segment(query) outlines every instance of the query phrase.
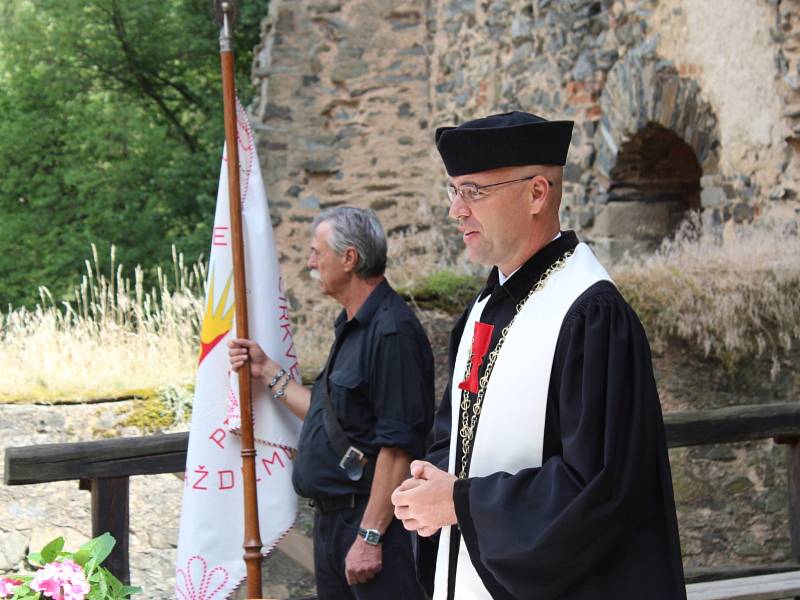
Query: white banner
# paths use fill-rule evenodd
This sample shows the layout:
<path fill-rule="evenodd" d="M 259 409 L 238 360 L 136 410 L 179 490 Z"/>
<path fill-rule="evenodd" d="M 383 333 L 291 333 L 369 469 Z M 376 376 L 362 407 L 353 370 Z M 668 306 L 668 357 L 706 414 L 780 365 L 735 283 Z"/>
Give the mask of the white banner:
<path fill-rule="evenodd" d="M 234 294 L 226 151 L 224 151 L 220 177 L 209 265 L 207 295 L 187 457 L 176 568 L 176 597 L 180 600 L 222 600 L 228 597 L 246 576 L 242 545 L 244 534 L 241 448 L 237 376 L 230 372 L 227 343 L 234 335 Z M 237 100 L 238 139 L 249 328 L 249 335 L 275 360 L 299 380 L 299 371 L 288 315 L 288 301 L 283 293 L 270 217 L 253 135 L 245 112 Z M 257 487 L 261 538 L 265 556 L 290 528 L 296 518 L 297 500 L 291 481 L 294 454 L 301 423 L 282 403 L 271 398 L 264 385 L 254 381 L 252 386 Z"/>

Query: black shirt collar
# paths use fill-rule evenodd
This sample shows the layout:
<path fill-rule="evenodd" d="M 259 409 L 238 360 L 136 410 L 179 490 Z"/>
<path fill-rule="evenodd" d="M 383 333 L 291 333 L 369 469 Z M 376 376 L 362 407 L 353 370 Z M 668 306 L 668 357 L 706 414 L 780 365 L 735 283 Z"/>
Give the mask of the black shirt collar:
<path fill-rule="evenodd" d="M 391 288 L 384 277 L 374 290 L 372 291 L 352 319 L 359 322 L 362 326 L 368 324 L 385 297 L 389 293 Z M 335 327 L 338 334 L 342 327 L 348 322 L 347 319 L 346 311 L 342 310 L 335 322 Z"/>
<path fill-rule="evenodd" d="M 486 296 L 491 294 L 498 288 L 504 291 L 514 302 L 518 302 L 524 298 L 535 283 L 549 267 L 567 252 L 574 249 L 578 243 L 578 238 L 574 231 L 566 231 L 537 252 L 530 258 L 515 272 L 510 276 L 502 286 L 499 283 L 498 267 L 494 266 L 489 275 L 485 286 L 479 296 L 479 300 L 483 300 Z"/>

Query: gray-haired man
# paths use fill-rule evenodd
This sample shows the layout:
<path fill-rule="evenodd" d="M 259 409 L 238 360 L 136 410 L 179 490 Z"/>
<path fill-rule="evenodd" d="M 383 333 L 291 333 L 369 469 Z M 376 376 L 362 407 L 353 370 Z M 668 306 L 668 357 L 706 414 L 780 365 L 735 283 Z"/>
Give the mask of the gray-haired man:
<path fill-rule="evenodd" d="M 415 315 L 384 279 L 387 245 L 382 226 L 372 211 L 350 207 L 339 207 L 322 212 L 313 223 L 313 239 L 307 266 L 318 279 L 321 292 L 336 299 L 344 308 L 335 323 L 336 336 L 326 366 L 310 390 L 290 378 L 254 341 L 237 339 L 229 343 L 232 368 L 237 369 L 249 362 L 252 376 L 261 379 L 290 410 L 304 421 L 292 478 L 298 494 L 312 499 L 316 508 L 314 536 L 317 589 L 320 599 L 414 599 L 424 597 L 416 582 L 409 534 L 394 517 L 390 494 L 406 478 L 411 460 L 423 456 L 425 437 L 433 421 L 433 360 L 429 342 Z"/>

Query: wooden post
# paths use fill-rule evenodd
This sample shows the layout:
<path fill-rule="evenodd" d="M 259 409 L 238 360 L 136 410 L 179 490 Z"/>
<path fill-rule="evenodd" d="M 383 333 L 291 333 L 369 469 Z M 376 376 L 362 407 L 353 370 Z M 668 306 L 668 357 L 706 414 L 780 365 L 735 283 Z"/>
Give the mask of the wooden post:
<path fill-rule="evenodd" d="M 107 532 L 115 538 L 116 543 L 110 555 L 104 563 L 105 567 L 121 581 L 126 585 L 130 584 L 129 553 L 129 477 L 110 477 L 108 478 L 94 478 L 80 481 L 81 489 L 89 489 L 91 493 L 92 536 L 96 537 Z"/>
<path fill-rule="evenodd" d="M 234 276 L 236 333 L 239 338 L 249 338 L 241 209 L 238 149 L 233 45 L 230 24 L 232 8 L 231 2 L 221 2 L 223 20 L 220 41 L 227 162 L 229 202 Z M 254 446 L 250 373 L 249 367 L 238 370 L 240 399 L 244 509 L 244 539 L 243 544 L 247 575 L 247 597 L 253 599 L 262 598 L 261 565 L 262 559 L 255 468 L 256 452 Z"/>
<path fill-rule="evenodd" d="M 791 542 L 792 554 L 794 560 L 800 562 L 800 438 L 792 438 L 787 440 L 787 455 L 788 485 L 790 537 Z M 793 600 L 800 600 L 800 597 L 795 596 Z"/>
<path fill-rule="evenodd" d="M 788 478 L 789 518 L 792 554 L 795 561 L 800 562 L 800 439 L 796 438 L 787 441 L 787 462 Z"/>

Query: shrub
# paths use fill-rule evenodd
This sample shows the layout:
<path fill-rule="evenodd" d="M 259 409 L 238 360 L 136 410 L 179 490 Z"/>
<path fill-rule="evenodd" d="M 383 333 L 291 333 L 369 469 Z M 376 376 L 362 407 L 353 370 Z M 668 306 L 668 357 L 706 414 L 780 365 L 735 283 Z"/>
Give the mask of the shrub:
<path fill-rule="evenodd" d="M 472 275 L 458 274 L 450 270 L 441 270 L 431 274 L 414 286 L 399 291 L 401 295 L 421 308 L 435 308 L 451 312 L 460 313 L 483 286 L 484 279 Z"/>

